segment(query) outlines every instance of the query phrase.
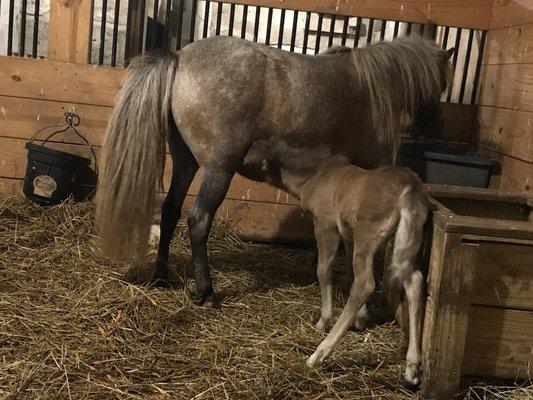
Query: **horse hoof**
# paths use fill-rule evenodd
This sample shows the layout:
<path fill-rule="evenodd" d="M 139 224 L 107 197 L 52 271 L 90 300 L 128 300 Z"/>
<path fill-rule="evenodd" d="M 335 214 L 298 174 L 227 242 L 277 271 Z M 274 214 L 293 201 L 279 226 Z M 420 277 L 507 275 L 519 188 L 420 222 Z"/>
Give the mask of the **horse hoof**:
<path fill-rule="evenodd" d="M 329 324 L 325 322 L 321 319 L 315 324 L 315 328 L 320 331 L 322 332 L 326 332 L 328 325 Z"/>
<path fill-rule="evenodd" d="M 193 300 L 195 304 L 196 305 L 203 308 L 215 309 L 220 307 L 219 301 L 214 293 L 208 293 L 206 294 L 200 295 L 196 295 Z"/>
<path fill-rule="evenodd" d="M 406 368 L 404 376 L 406 387 L 412 390 L 417 390 L 419 387 L 421 383 L 418 366 L 414 365 L 408 365 Z"/>

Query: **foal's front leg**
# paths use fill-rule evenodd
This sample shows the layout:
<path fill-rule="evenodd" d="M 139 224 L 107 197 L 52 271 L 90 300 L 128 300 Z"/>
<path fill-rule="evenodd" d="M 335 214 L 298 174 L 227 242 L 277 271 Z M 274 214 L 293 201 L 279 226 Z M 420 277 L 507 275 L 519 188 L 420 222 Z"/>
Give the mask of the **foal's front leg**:
<path fill-rule="evenodd" d="M 320 285 L 322 305 L 320 318 L 316 325 L 317 330 L 325 331 L 329 324 L 332 316 L 332 301 L 333 293 L 332 268 L 340 241 L 340 236 L 336 226 L 321 220 L 315 218 L 314 223 L 315 236 L 317 244 L 318 257 L 317 268 L 317 275 Z"/>

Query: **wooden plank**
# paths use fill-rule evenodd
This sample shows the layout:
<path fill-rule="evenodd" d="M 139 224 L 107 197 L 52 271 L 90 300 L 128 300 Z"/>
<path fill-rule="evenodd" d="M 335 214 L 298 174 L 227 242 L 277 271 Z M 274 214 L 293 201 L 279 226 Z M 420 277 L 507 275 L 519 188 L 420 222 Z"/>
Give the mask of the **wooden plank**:
<path fill-rule="evenodd" d="M 481 68 L 480 87 L 478 95 L 479 105 L 503 108 L 507 108 L 512 110 L 533 111 L 533 64 L 504 64 L 500 65 L 486 65 Z"/>
<path fill-rule="evenodd" d="M 48 48 L 48 57 L 50 60 L 57 61 L 81 63 L 89 63 L 92 39 L 92 28 L 91 19 L 93 11 L 93 0 L 51 0 L 50 5 L 50 18 Z"/>
<path fill-rule="evenodd" d="M 273 187 L 265 183 L 254 182 L 239 175 L 235 175 L 228 191 L 226 197 L 235 200 L 242 200 L 260 202 L 264 202 L 299 206 L 299 201 L 282 190 Z M 27 162 L 27 151 L 25 148 L 26 140 L 0 137 L 0 177 L 17 178 L 24 178 Z M 88 156 L 88 150 L 86 146 L 58 143 L 54 143 L 49 146 L 68 152 L 84 156 Z M 172 162 L 168 155 L 167 160 L 164 177 L 164 185 L 166 191 L 171 180 Z M 195 195 L 198 191 L 202 176 L 200 172 L 195 178 L 189 190 L 189 194 Z M 98 159 L 100 155 L 100 148 L 94 147 Z"/>
<path fill-rule="evenodd" d="M 4 178 L 0 177 L 0 196 L 4 197 L 14 195 L 22 195 L 23 179 L 18 179 Z"/>
<path fill-rule="evenodd" d="M 478 130 L 476 134 L 478 143 L 481 147 L 525 161 L 533 162 L 533 112 L 527 112 L 514 110 L 480 106 L 478 109 Z"/>
<path fill-rule="evenodd" d="M 533 51 L 531 51 L 531 43 L 533 43 L 533 24 L 524 24 L 515 26 L 501 28 L 489 31 L 487 35 L 483 60 L 484 65 L 499 64 L 533 63 Z"/>
<path fill-rule="evenodd" d="M 499 28 L 529 23 L 533 22 L 533 4 L 528 0 L 494 0 L 492 15 L 490 26 L 491 30 Z"/>
<path fill-rule="evenodd" d="M 446 142 L 455 142 L 471 144 L 473 136 L 476 117 L 476 111 L 477 107 L 474 105 L 447 103 L 442 103 L 441 118 L 443 124 L 441 135 Z"/>
<path fill-rule="evenodd" d="M 73 64 L 44 60 L 39 60 L 0 56 L 0 95 L 18 97 L 49 100 L 82 104 L 106 106 L 113 106 L 124 75 L 123 69 L 77 64 Z"/>
<path fill-rule="evenodd" d="M 314 243 L 314 238 L 312 221 L 309 215 L 302 210 L 299 206 L 278 204 L 236 200 L 226 198 L 222 204 L 218 211 L 218 215 L 224 218 L 228 218 L 235 223 L 237 228 L 240 232 L 240 237 L 246 240 L 256 240 L 273 242 L 294 243 Z M 192 206 L 195 196 L 187 195 L 183 206 L 186 213 Z"/>
<path fill-rule="evenodd" d="M 533 337 L 531 330 L 533 323 L 533 312 L 478 306 L 471 307 L 465 350 L 463 373 L 478 376 L 490 376 L 514 379 L 518 378 L 529 379 L 531 366 L 533 359 Z"/>
<path fill-rule="evenodd" d="M 344 0 L 340 1 L 306 0 L 228 0 L 227 3 L 245 4 L 252 5 L 319 12 L 327 14 L 336 14 L 423 23 L 433 23 L 440 25 L 456 26 L 466 28 L 489 29 L 492 9 L 492 0 L 435 0 L 431 1 L 415 0 L 406 1 L 396 0 Z"/>
<path fill-rule="evenodd" d="M 459 387 L 470 304 L 470 292 L 473 276 L 471 267 L 474 263 L 473 257 L 472 244 L 462 244 L 460 235 L 447 233 L 435 226 L 434 231 L 428 280 L 428 294 L 424 324 L 422 351 L 422 369 L 424 373 L 421 390 L 422 398 L 433 399 L 448 399 L 454 396 Z"/>
<path fill-rule="evenodd" d="M 431 184 L 424 184 L 425 189 L 430 196 L 438 200 L 439 197 L 462 199 L 468 200 L 469 199 L 493 201 L 507 202 L 526 205 L 531 197 L 532 196 L 525 193 L 517 191 L 470 187 L 445 185 Z"/>
<path fill-rule="evenodd" d="M 102 145 L 106 127 L 112 108 L 106 107 L 72 103 L 58 102 L 46 100 L 22 98 L 18 97 L 0 96 L 0 137 L 7 137 L 29 139 L 38 130 L 46 126 L 64 123 L 66 118 L 62 115 L 72 107 L 76 107 L 76 112 L 80 117 L 81 123 L 78 127 L 93 145 Z M 67 143 L 81 143 L 80 139 L 71 134 L 58 134 L 52 140 Z M 46 137 L 45 131 L 38 138 Z M 53 127 L 46 132 L 54 132 Z"/>
<path fill-rule="evenodd" d="M 533 183 L 533 163 L 526 162 L 504 155 L 501 160 L 501 168 L 500 189 L 511 189 L 531 192 Z"/>
<path fill-rule="evenodd" d="M 474 273 L 475 277 L 472 290 L 472 303 L 479 305 L 495 306 L 520 309 L 533 311 L 533 288 L 531 284 L 533 280 L 533 245 L 490 242 L 480 242 L 475 250 L 477 260 Z"/>

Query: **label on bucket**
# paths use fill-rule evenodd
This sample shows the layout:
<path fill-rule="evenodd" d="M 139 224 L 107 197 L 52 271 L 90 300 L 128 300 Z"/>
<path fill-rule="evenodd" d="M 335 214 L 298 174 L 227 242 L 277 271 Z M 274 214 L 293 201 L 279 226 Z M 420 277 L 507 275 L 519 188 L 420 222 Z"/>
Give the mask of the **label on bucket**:
<path fill-rule="evenodd" d="M 34 190 L 34 194 L 44 197 L 50 198 L 57 187 L 57 184 L 53 178 L 47 175 L 38 175 L 33 181 Z"/>

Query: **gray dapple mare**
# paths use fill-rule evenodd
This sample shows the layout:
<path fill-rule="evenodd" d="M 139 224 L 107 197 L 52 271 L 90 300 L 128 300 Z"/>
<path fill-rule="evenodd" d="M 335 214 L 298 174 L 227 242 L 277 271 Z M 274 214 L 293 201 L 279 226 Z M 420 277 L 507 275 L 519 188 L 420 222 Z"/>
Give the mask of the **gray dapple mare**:
<path fill-rule="evenodd" d="M 403 39 L 375 44 L 363 49 L 336 48 L 323 55 L 314 56 L 293 54 L 236 38 L 217 37 L 197 41 L 182 49 L 178 55 L 142 56 L 132 60 L 128 78 L 109 122 L 97 195 L 97 217 L 103 253 L 114 258 L 142 259 L 145 255 L 156 190 L 164 167 L 165 146 L 168 141 L 173 162 L 172 182 L 162 208 L 161 234 L 154 280 L 166 280 L 170 241 L 181 212 L 181 207 L 188 188 L 199 167 L 203 173 L 200 190 L 188 218 L 195 275 L 197 305 L 212 306 L 217 304 L 208 265 L 206 243 L 214 215 L 225 195 L 233 175 L 237 172 L 253 178 L 252 174 L 242 167 L 242 162 L 253 142 L 264 139 L 282 140 L 295 148 L 312 145 L 326 147 L 331 154 L 343 154 L 354 164 L 368 168 L 390 162 L 393 158 L 402 115 L 411 115 L 419 107 L 437 103 L 447 83 L 449 55 L 433 43 L 419 39 Z"/>

